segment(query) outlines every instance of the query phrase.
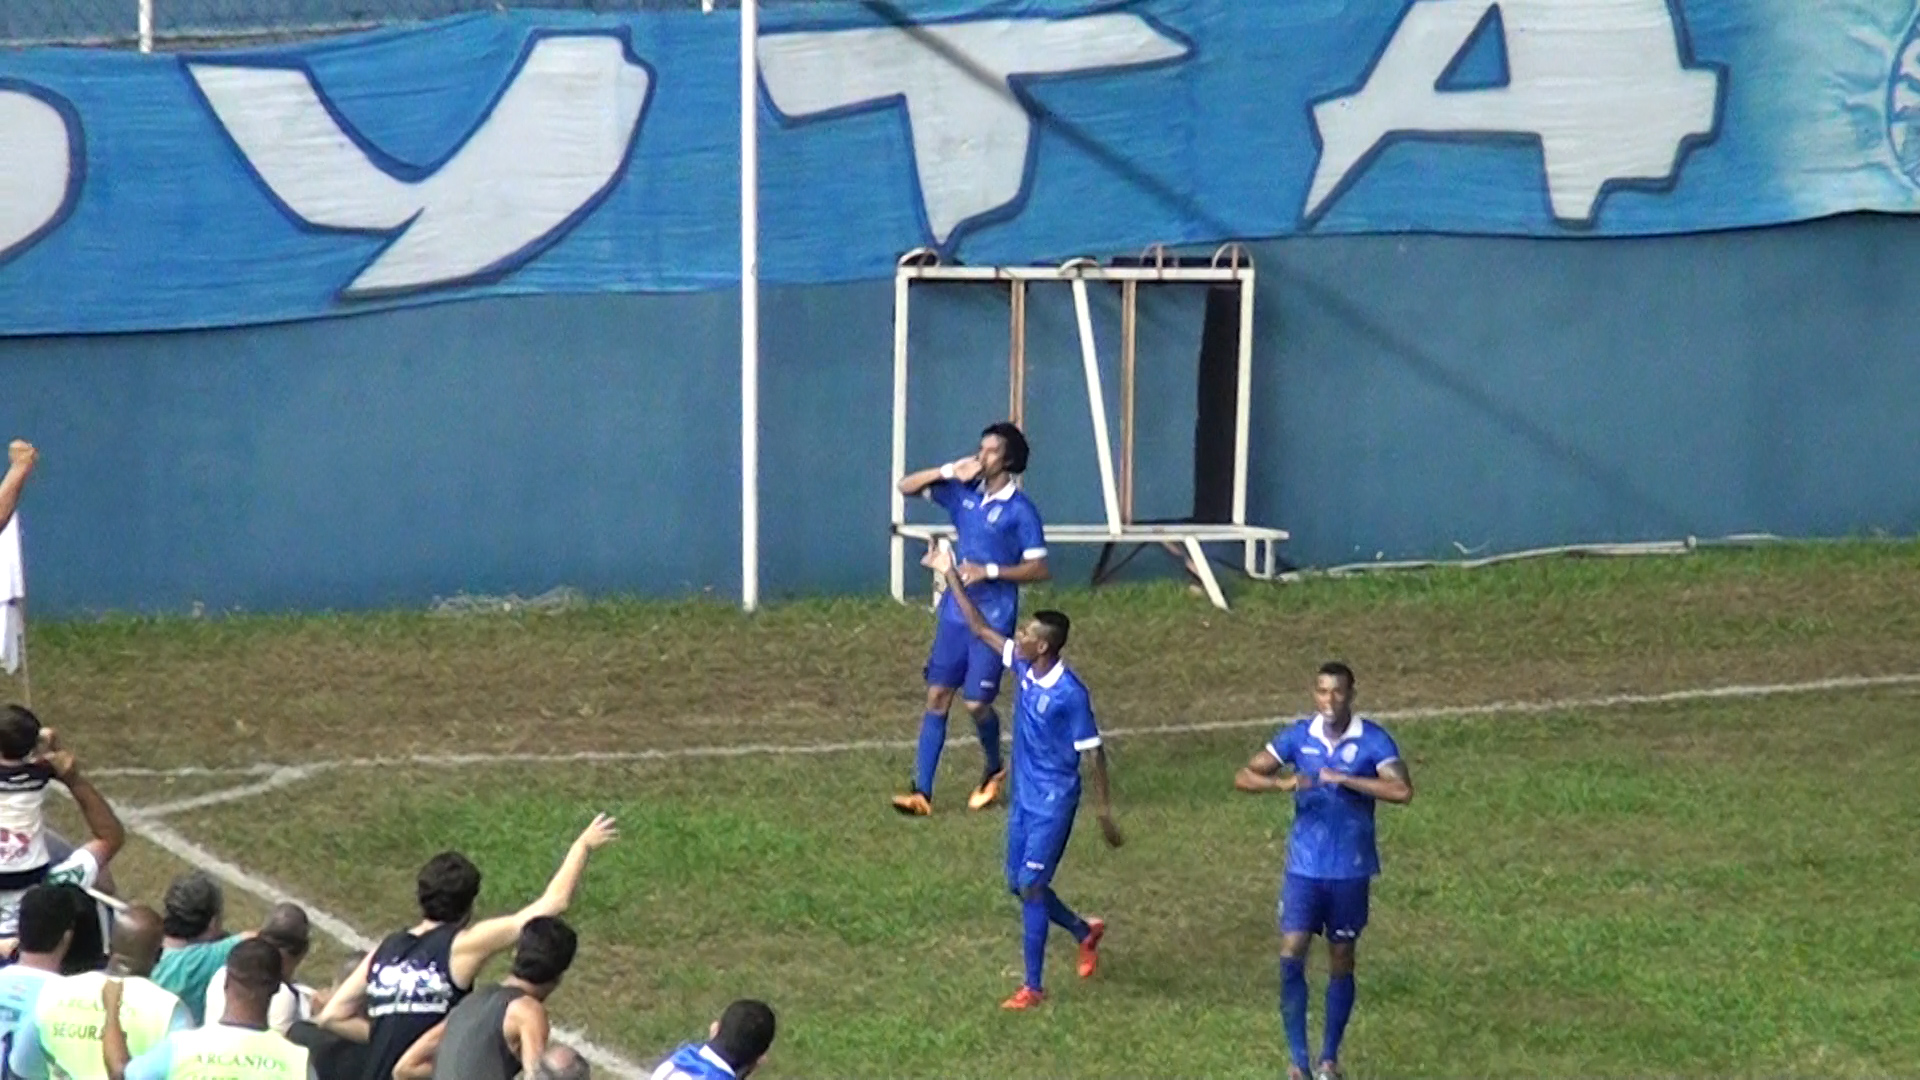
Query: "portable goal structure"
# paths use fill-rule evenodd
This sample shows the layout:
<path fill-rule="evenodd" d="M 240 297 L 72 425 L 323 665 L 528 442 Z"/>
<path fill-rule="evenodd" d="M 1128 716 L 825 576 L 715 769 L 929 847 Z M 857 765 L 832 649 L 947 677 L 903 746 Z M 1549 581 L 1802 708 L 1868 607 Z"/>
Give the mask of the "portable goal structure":
<path fill-rule="evenodd" d="M 907 541 L 925 544 L 954 534 L 953 526 L 909 523 L 906 519 L 907 500 L 897 486 L 906 473 L 910 321 L 913 286 L 919 283 L 971 283 L 1007 289 L 1010 309 L 1009 417 L 1024 426 L 1026 366 L 1026 308 L 1030 288 L 1064 283 L 1071 291 L 1101 487 L 1104 521 L 1046 525 L 1047 544 L 1103 544 L 1096 585 L 1116 549 L 1156 545 L 1183 553 L 1187 566 L 1216 608 L 1230 608 L 1202 545 L 1233 542 L 1243 546 L 1243 570 L 1252 577 L 1269 581 L 1277 571 L 1276 545 L 1290 538 L 1286 530 L 1246 523 L 1255 267 L 1242 247 L 1230 243 L 1206 259 L 1176 259 L 1157 246 L 1141 258 L 1103 262 L 1081 258 L 1056 266 L 945 266 L 931 249 L 917 249 L 899 258 L 895 275 L 890 570 L 892 596 L 906 602 Z M 1135 374 L 1139 288 L 1144 285 L 1238 286 L 1238 306 L 1230 511 L 1226 521 L 1136 521 L 1133 511 Z M 1120 439 L 1117 453 L 1111 440 L 1105 389 L 1094 332 L 1089 292 L 1091 283 L 1112 284 L 1120 290 Z"/>

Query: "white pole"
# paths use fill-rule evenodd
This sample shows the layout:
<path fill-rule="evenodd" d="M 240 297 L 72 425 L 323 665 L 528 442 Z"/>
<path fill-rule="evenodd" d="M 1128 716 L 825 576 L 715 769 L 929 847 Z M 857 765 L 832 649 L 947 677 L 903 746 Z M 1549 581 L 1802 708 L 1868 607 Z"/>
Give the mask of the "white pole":
<path fill-rule="evenodd" d="M 759 606 L 758 399 L 759 334 L 758 287 L 758 171 L 757 148 L 757 0 L 741 0 L 740 17 L 741 282 L 740 287 L 741 344 L 741 514 L 742 604 L 745 611 L 754 612 Z"/>
<path fill-rule="evenodd" d="M 898 486 L 906 471 L 910 293 L 911 279 L 903 272 L 896 272 L 894 314 L 894 351 L 890 515 L 893 527 L 890 542 L 890 588 L 895 601 L 905 602 L 905 542 L 898 529 L 906 520 L 906 501 Z"/>
<path fill-rule="evenodd" d="M 137 0 L 138 46 L 141 53 L 151 53 L 154 39 L 154 0 Z"/>
<path fill-rule="evenodd" d="M 1250 430 L 1250 406 L 1256 286 L 1253 267 L 1249 264 L 1241 281 L 1237 353 L 1234 486 L 1231 522 L 1237 526 L 1246 525 Z M 1250 541 L 1244 546 L 1244 567 L 1250 575 L 1255 567 L 1255 545 Z"/>
<path fill-rule="evenodd" d="M 1086 384 L 1109 533 L 1116 536 L 1123 530 L 1098 357 L 1091 319 L 1087 283 L 1085 277 L 1075 277 L 1071 283 L 1077 319 Z"/>

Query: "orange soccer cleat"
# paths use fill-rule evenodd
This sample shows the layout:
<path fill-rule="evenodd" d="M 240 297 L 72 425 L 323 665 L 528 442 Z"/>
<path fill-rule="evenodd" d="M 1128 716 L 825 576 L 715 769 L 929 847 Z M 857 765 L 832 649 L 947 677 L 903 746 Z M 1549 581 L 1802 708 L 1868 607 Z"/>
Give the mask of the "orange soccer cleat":
<path fill-rule="evenodd" d="M 976 811 L 986 809 L 997 801 L 1007 778 L 1007 770 L 1004 764 L 1001 768 L 984 776 L 980 785 L 969 796 L 967 804 L 969 809 Z"/>
<path fill-rule="evenodd" d="M 892 799 L 892 807 L 903 816 L 930 816 L 932 812 L 931 802 L 928 796 L 917 791 L 908 794 L 896 796 Z"/>
<path fill-rule="evenodd" d="M 1034 1008 L 1044 1003 L 1044 993 L 1023 985 L 1015 994 L 1002 1003 L 1001 1008 L 1005 1010 L 1026 1010 Z"/>
<path fill-rule="evenodd" d="M 1090 917 L 1087 921 L 1089 932 L 1085 940 L 1079 944 L 1079 956 L 1077 970 L 1078 976 L 1083 979 L 1090 978 L 1095 972 L 1098 966 L 1098 948 L 1107 929 L 1104 920 Z"/>

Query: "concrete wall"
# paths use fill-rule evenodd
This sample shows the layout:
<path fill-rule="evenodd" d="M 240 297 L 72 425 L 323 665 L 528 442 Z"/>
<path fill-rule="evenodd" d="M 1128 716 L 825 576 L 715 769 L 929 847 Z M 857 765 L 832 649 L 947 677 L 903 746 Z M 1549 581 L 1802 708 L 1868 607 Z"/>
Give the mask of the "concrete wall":
<path fill-rule="evenodd" d="M 505 299 L 240 331 L 98 338 L 0 339 L 0 432 L 33 438 L 46 456 L 24 509 L 35 611 L 336 608 L 419 604 L 458 592 L 534 592 L 565 583 L 593 592 L 738 593 L 737 323 L 732 295 Z M 1537 546 L 1763 530 L 1796 535 L 1920 529 L 1920 375 L 1907 300 L 1920 295 L 1920 221 L 1859 216 L 1761 232 L 1618 241 L 1541 241 L 1427 236 L 1305 239 L 1255 246 L 1262 277 L 1257 319 L 1251 518 L 1294 531 L 1288 557 L 1303 565 Z M 891 284 L 771 292 L 764 298 L 763 583 L 773 595 L 884 588 L 890 392 Z M 1005 412 L 1007 330 L 1003 295 L 939 286 L 916 300 L 912 457 L 933 462 L 965 450 L 982 423 Z M 1100 502 L 1070 309 L 1063 289 L 1032 310 L 1029 426 L 1037 451 L 1028 486 L 1051 521 L 1097 520 Z M 1179 514 L 1188 504 L 1199 296 L 1150 295 L 1141 326 L 1140 514 Z M 1111 361 L 1115 304 L 1103 296 L 1099 327 Z"/>

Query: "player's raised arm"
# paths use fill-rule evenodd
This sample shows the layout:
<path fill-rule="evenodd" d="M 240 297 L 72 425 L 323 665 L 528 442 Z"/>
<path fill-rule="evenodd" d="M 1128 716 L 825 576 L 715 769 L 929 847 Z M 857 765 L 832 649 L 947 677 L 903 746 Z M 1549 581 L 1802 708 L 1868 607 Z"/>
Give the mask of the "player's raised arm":
<path fill-rule="evenodd" d="M 0 478 L 0 528 L 4 528 L 13 516 L 28 478 L 37 464 L 37 450 L 30 444 L 21 440 L 13 440 L 9 447 L 7 471 Z"/>
<path fill-rule="evenodd" d="M 980 474 L 981 466 L 977 456 L 970 456 L 938 466 L 922 469 L 904 476 L 898 486 L 902 494 L 910 497 L 928 493 L 928 489 L 943 481 L 955 481 L 963 484 L 972 482 Z"/>
<path fill-rule="evenodd" d="M 984 643 L 997 652 L 1005 654 L 1009 639 L 991 626 L 968 595 L 950 547 L 943 540 L 924 560 L 926 566 L 943 576 L 947 583 L 950 596 L 973 634 Z"/>

